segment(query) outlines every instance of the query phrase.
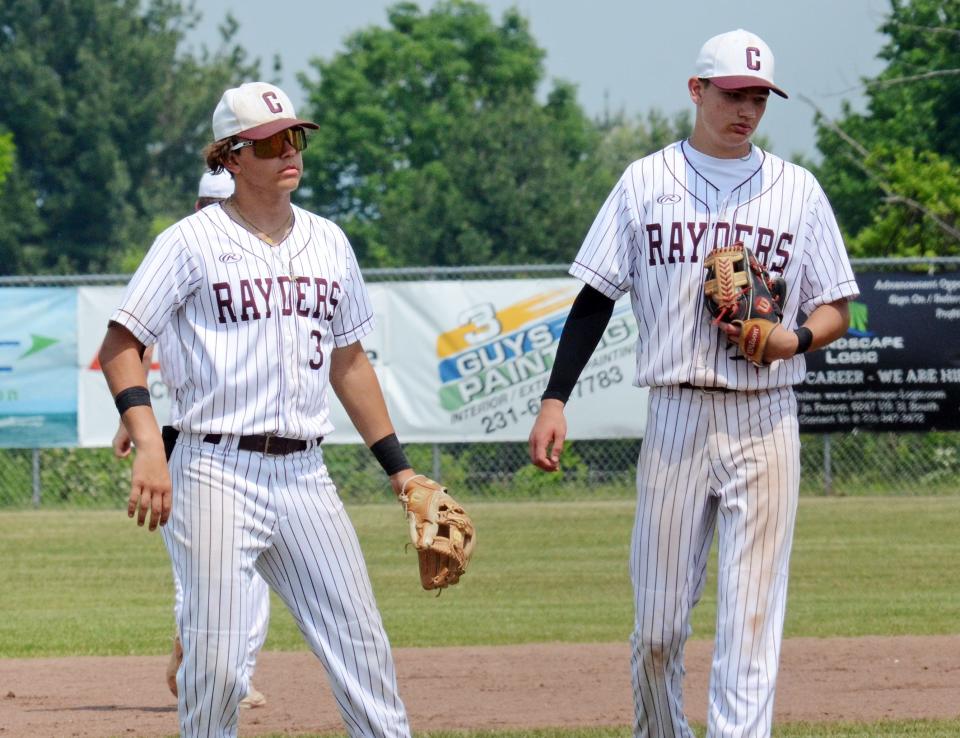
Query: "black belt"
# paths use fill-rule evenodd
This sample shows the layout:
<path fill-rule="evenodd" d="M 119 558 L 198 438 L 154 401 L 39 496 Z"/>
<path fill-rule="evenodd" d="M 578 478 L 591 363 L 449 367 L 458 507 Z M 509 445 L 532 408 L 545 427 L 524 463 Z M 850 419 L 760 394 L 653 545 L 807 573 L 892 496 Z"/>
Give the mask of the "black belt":
<path fill-rule="evenodd" d="M 294 439 L 270 435 L 248 435 L 239 437 L 238 449 L 262 453 L 268 455 L 284 455 L 305 450 L 311 441 L 299 439 Z M 179 435 L 179 431 L 169 426 L 163 426 L 162 432 L 166 453 L 168 460 Z M 206 434 L 202 440 L 207 443 L 218 444 L 222 441 L 222 434 Z M 314 439 L 318 445 L 322 442 L 323 436 Z"/>
<path fill-rule="evenodd" d="M 311 441 L 300 439 L 294 439 L 271 435 L 245 435 L 239 437 L 237 448 L 241 450 L 262 453 L 266 455 L 285 455 L 305 450 Z M 207 443 L 218 444 L 222 439 L 222 434 L 206 434 L 202 440 Z M 318 444 L 322 442 L 323 436 L 313 439 Z"/>
<path fill-rule="evenodd" d="M 733 389 L 724 387 L 713 387 L 695 386 L 688 382 L 683 382 L 678 385 L 680 388 L 687 389 L 697 390 L 709 393 L 733 393 L 738 391 Z"/>

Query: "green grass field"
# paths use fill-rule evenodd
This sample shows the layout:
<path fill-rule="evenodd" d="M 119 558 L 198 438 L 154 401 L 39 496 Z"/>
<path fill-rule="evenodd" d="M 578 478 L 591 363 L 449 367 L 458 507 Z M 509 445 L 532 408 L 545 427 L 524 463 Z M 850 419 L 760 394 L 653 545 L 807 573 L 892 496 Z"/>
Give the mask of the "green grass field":
<path fill-rule="evenodd" d="M 627 501 L 581 502 L 471 502 L 470 509 L 478 526 L 480 544 L 470 571 L 460 584 L 438 597 L 420 590 L 413 551 L 405 550 L 406 532 L 400 509 L 392 505 L 354 505 L 350 509 L 364 549 L 388 632 L 394 646 L 503 644 L 552 641 L 585 642 L 623 641 L 628 635 L 633 614 L 626 560 L 634 505 Z M 0 657 L 143 654 L 164 654 L 173 628 L 170 566 L 160 536 L 137 527 L 119 511 L 0 512 Z M 922 498 L 802 498 L 792 565 L 787 637 L 960 633 L 960 497 Z M 775 731 L 778 738 L 960 736 L 960 721 L 932 722 L 917 721 L 851 725 L 786 725 Z M 610 738 L 629 735 L 625 729 L 494 733 L 430 733 L 417 738 Z M 266 650 L 298 650 L 305 647 L 290 617 L 276 601 Z M 694 617 L 694 638 L 712 638 L 715 601 L 712 571 L 706 594 Z M 425 613 L 431 621 L 429 634 L 421 628 Z"/>
<path fill-rule="evenodd" d="M 472 503 L 480 543 L 471 569 L 460 584 L 437 597 L 419 588 L 414 552 L 405 548 L 405 527 L 399 508 L 391 505 L 359 505 L 351 508 L 391 640 L 395 646 L 501 644 L 550 641 L 589 642 L 617 641 L 627 638 L 633 614 L 626 561 L 633 506 L 629 501 L 545 503 Z M 173 626 L 171 570 L 160 536 L 137 527 L 121 512 L 0 512 L 0 592 L 0 656 L 162 654 Z M 801 501 L 793 559 L 786 636 L 838 636 L 957 633 L 960 626 L 960 497 L 807 499 Z M 289 614 L 276 602 L 266 649 L 294 650 L 305 648 Z M 712 638 L 715 598 L 712 579 L 694 616 L 694 637 Z M 425 635 L 421 623 L 426 612 L 435 626 Z"/>

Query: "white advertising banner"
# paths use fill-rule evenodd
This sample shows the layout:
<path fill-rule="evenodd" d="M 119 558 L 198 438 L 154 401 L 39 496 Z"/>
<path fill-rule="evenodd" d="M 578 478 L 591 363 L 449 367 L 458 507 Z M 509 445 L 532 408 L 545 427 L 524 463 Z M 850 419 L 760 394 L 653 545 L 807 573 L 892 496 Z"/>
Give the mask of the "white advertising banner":
<path fill-rule="evenodd" d="M 392 284 L 385 347 L 389 359 L 386 388 L 399 437 L 405 441 L 526 441 L 539 408 L 539 398 L 547 384 L 560 333 L 570 308 L 582 284 L 572 278 L 558 279 L 404 283 Z M 571 439 L 641 437 L 646 414 L 647 393 L 633 386 L 636 325 L 627 299 L 619 301 L 601 343 L 582 374 L 566 410 Z"/>
<path fill-rule="evenodd" d="M 582 283 L 571 278 L 560 279 L 376 283 L 368 285 L 377 319 L 377 328 L 362 341 L 380 380 L 397 433 L 403 442 L 526 441 L 551 369 L 561 329 Z M 636 327 L 627 297 L 618 302 L 603 339 L 584 371 L 566 409 L 571 440 L 641 437 L 647 410 L 647 392 L 633 386 Z M 119 417 L 96 359 L 108 320 L 123 295 L 123 287 L 85 287 L 78 290 L 78 345 L 81 369 L 78 404 L 79 443 L 83 446 L 110 446 Z M 326 439 L 327 443 L 360 443 L 360 438 L 331 390 L 332 420 L 337 430 Z M 169 414 L 169 400 L 155 356 L 148 380 L 158 421 L 165 422 Z"/>
<path fill-rule="evenodd" d="M 77 308 L 77 327 L 79 371 L 78 410 L 78 441 L 80 446 L 91 447 L 110 446 L 118 428 L 119 416 L 100 367 L 98 355 L 110 316 L 120 303 L 125 287 L 79 287 L 78 291 Z M 167 389 L 161 380 L 158 363 L 155 358 L 148 379 L 154 410 L 159 422 L 166 422 L 169 416 L 169 401 Z"/>

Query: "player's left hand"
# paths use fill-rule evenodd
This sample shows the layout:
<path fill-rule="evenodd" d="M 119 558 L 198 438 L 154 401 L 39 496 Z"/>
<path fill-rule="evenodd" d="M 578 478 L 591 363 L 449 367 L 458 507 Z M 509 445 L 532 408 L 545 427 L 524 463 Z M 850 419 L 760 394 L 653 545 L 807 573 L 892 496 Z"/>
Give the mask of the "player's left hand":
<path fill-rule="evenodd" d="M 777 360 L 792 358 L 796 353 L 798 342 L 798 337 L 794 332 L 786 329 L 781 325 L 777 325 L 769 335 L 764 351 L 764 358 L 770 363 Z M 716 325 L 723 331 L 731 343 L 739 344 L 741 329 L 739 325 L 724 322 L 720 322 Z"/>
<path fill-rule="evenodd" d="M 408 479 L 416 475 L 412 468 L 408 468 L 400 471 L 389 477 L 390 484 L 398 498 L 403 491 L 403 486 L 407 479 Z"/>
<path fill-rule="evenodd" d="M 440 589 L 456 584 L 465 572 L 476 544 L 476 532 L 473 522 L 463 507 L 448 492 L 446 488 L 421 474 L 413 474 L 405 480 L 399 498 L 403 505 L 409 528 L 410 539 L 417 551 L 420 577 L 423 588 L 427 590 Z"/>

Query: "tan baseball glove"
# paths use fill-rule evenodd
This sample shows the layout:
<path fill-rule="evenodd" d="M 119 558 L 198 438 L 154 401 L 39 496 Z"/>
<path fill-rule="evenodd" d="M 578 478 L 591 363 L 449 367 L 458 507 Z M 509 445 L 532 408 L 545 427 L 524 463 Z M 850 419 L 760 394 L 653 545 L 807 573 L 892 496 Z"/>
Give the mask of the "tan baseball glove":
<path fill-rule="evenodd" d="M 770 333 L 781 323 L 786 292 L 786 284 L 782 277 L 772 278 L 750 250 L 741 241 L 731 246 L 714 249 L 704 261 L 707 277 L 704 285 L 705 301 L 714 323 L 727 322 L 741 327 L 738 345 L 743 356 L 757 366 L 767 366 L 770 362 L 763 357 Z"/>
<path fill-rule="evenodd" d="M 422 475 L 416 475 L 405 481 L 400 497 L 409 525 L 411 541 L 417 549 L 421 582 L 424 589 L 441 589 L 457 583 L 465 572 L 476 543 L 475 528 L 469 516 L 460 504 L 440 484 Z"/>

